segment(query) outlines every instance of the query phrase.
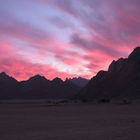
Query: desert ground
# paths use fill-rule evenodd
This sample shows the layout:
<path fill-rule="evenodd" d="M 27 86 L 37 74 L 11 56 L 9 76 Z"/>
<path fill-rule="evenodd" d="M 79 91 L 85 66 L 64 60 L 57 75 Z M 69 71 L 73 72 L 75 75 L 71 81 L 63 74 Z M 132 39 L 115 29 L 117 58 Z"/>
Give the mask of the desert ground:
<path fill-rule="evenodd" d="M 56 105 L 48 105 L 44 103 L 30 103 L 32 104 L 27 103 L 23 104 L 15 103 L 4 103 L 0 104 L 0 140 L 140 140 L 140 102 L 135 102 L 131 104 L 111 103 L 105 104 L 83 103 L 76 103 Z"/>

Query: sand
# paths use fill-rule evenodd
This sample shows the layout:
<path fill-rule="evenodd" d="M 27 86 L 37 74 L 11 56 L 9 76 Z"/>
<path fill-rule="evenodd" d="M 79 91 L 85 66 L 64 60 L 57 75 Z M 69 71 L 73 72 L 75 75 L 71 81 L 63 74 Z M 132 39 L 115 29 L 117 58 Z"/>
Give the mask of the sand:
<path fill-rule="evenodd" d="M 120 104 L 112 103 L 107 104 L 70 104 L 54 106 L 48 106 L 44 104 L 0 104 L 0 140 L 140 140 L 140 103 L 136 103 L 124 105 Z"/>

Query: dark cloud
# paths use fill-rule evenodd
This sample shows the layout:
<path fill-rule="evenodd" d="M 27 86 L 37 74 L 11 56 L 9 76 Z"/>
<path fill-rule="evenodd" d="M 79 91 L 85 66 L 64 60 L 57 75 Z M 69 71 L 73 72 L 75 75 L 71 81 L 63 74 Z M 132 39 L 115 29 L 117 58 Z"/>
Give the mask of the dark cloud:
<path fill-rule="evenodd" d="M 139 21 L 140 16 L 139 15 L 140 10 L 139 9 L 140 2 L 138 0 L 134 0 L 133 2 L 130 0 L 125 1 L 119 0 L 99 0 L 101 1 L 95 0 L 77 0 L 76 2 L 73 0 L 64 1 L 60 0 L 54 0 L 54 5 L 68 14 L 74 17 L 82 23 L 86 29 L 87 30 L 94 36 L 95 34 L 104 38 L 109 41 L 113 42 L 115 44 L 122 45 L 122 46 L 130 44 L 134 45 L 134 39 L 138 42 L 136 39 L 140 34 Z"/>
<path fill-rule="evenodd" d="M 7 36 L 11 36 L 16 38 L 19 39 L 27 41 L 31 41 L 44 40 L 48 37 L 49 37 L 49 34 L 48 34 L 42 30 L 38 28 L 34 27 L 28 23 L 22 22 L 15 17 L 9 14 L 6 14 L 6 16 L 1 16 L 0 21 L 0 31 L 1 29 L 0 35 Z"/>
<path fill-rule="evenodd" d="M 72 43 L 79 46 L 80 47 L 88 51 L 91 51 L 98 50 L 107 54 L 108 55 L 113 56 L 117 56 L 115 57 L 120 56 L 120 52 L 114 49 L 115 48 L 110 48 L 107 46 L 103 46 L 105 45 L 100 44 L 100 42 L 95 42 L 94 40 L 86 39 L 85 39 L 81 37 L 77 34 L 73 34 L 71 38 L 71 43 Z"/>

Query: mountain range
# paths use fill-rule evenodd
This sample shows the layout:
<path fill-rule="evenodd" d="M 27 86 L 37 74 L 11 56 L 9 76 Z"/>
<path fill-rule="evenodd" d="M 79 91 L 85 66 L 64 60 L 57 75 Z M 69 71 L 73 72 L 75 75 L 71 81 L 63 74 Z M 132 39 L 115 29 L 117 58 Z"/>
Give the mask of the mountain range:
<path fill-rule="evenodd" d="M 107 71 L 102 71 L 104 70 L 99 71 L 96 76 L 95 76 L 89 81 L 86 79 L 80 77 L 78 78 L 73 78 L 67 79 L 64 81 L 57 77 L 55 79 L 51 80 L 46 79 L 45 77 L 40 75 L 36 75 L 30 78 L 26 81 L 23 81 L 19 82 L 15 79 L 9 76 L 4 72 L 0 73 L 0 99 L 52 99 L 73 98 L 73 97 L 81 99 L 107 98 L 125 98 L 123 97 L 139 98 L 140 96 L 140 47 L 136 47 L 133 51 L 128 57 L 129 58 L 121 58 L 116 61 L 113 60 L 111 64 L 109 66 Z"/>
<path fill-rule="evenodd" d="M 123 98 L 127 97 L 134 98 L 139 98 L 140 96 L 140 47 L 138 47 L 133 50 L 133 52 L 127 57 L 129 58 L 121 58 L 116 61 L 113 60 L 109 67 L 107 71 L 102 71 L 104 70 L 99 71 L 96 76 L 93 77 L 85 87 L 79 94 L 78 96 L 81 98 L 87 99 L 96 98 Z"/>
<path fill-rule="evenodd" d="M 14 98 L 23 99 L 53 99 L 66 98 L 70 98 L 74 96 L 87 84 L 88 80 L 83 78 L 79 78 L 67 79 L 64 81 L 59 78 L 56 78 L 52 80 L 53 81 L 47 79 L 43 76 L 39 75 L 36 75 L 30 78 L 26 81 L 23 81 L 19 82 L 15 79 L 9 76 L 4 72 L 3 72 L 1 73 L 0 74 L 0 99 L 16 99 Z"/>

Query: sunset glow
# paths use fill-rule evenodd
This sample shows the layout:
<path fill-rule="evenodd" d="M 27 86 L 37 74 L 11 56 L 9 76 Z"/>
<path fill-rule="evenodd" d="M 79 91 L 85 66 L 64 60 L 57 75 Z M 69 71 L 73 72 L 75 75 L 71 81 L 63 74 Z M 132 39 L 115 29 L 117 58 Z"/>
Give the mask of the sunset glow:
<path fill-rule="evenodd" d="M 23 0 L 0 0 L 0 72 L 5 72 L 19 80 L 25 80 L 34 75 L 39 74 L 43 75 L 48 79 L 52 79 L 55 77 L 59 77 L 63 79 L 71 77 L 77 77 L 79 76 L 87 78 L 92 78 L 100 69 L 106 70 L 111 61 L 120 57 L 126 57 L 134 48 L 140 44 L 140 0 Z"/>

